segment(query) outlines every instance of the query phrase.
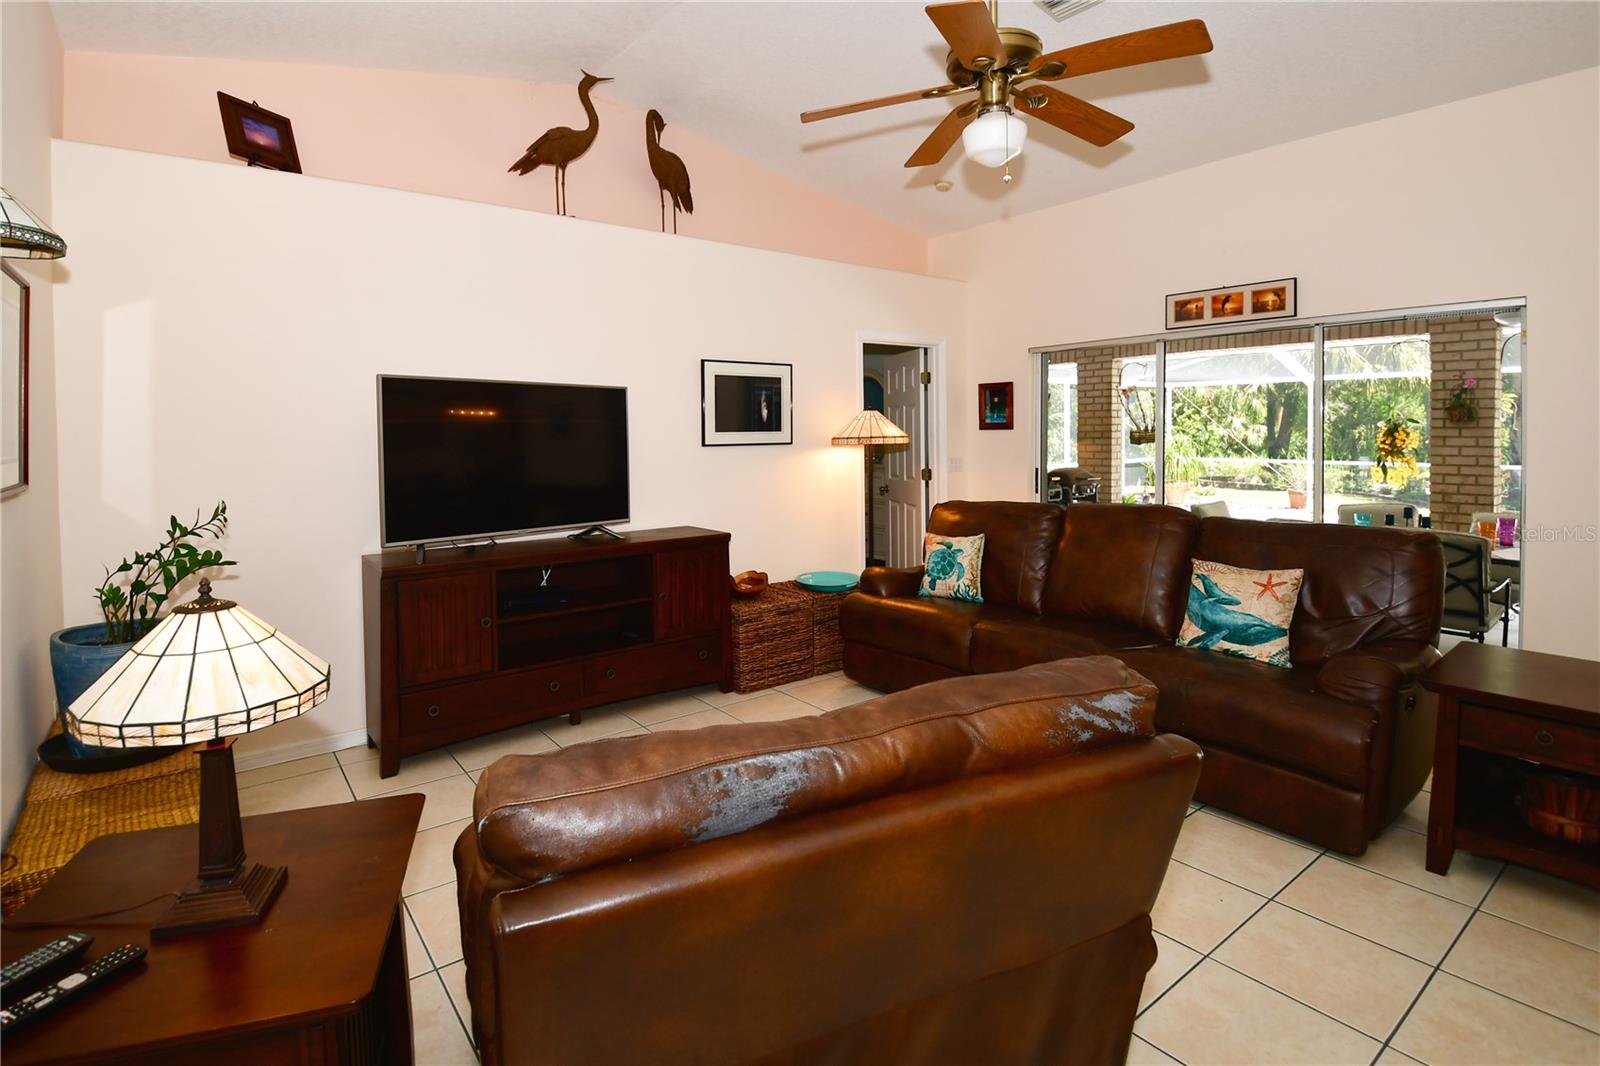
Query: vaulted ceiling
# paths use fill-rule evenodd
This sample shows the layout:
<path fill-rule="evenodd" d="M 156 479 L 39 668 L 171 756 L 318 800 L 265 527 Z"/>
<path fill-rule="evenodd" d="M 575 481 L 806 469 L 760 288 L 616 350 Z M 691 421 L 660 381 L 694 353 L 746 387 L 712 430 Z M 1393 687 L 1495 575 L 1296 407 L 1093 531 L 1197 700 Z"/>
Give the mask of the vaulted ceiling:
<path fill-rule="evenodd" d="M 599 93 L 632 107 L 661 109 L 677 125 L 918 232 L 935 235 L 1058 204 L 1228 156 L 1600 64 L 1600 3 L 1532 0 L 1497 2 L 1142 2 L 1111 0 L 1059 24 L 1032 3 L 1002 2 L 1001 24 L 1032 29 L 1050 49 L 1182 19 L 1204 18 L 1216 45 L 1209 55 L 1071 79 L 1057 85 L 1135 122 L 1135 130 L 1110 148 L 1095 148 L 1037 122 L 1011 185 L 953 151 L 939 166 L 907 171 L 901 164 L 951 104 L 923 101 L 802 126 L 799 111 L 938 84 L 943 80 L 944 47 L 918 2 L 591 3 L 247 3 L 54 3 L 53 9 L 65 49 L 348 65 L 566 83 L 580 67 L 616 78 Z M 1517 129 L 1483 130 L 1485 152 L 1515 148 Z M 1329 167 L 1373 162 L 1329 159 Z"/>

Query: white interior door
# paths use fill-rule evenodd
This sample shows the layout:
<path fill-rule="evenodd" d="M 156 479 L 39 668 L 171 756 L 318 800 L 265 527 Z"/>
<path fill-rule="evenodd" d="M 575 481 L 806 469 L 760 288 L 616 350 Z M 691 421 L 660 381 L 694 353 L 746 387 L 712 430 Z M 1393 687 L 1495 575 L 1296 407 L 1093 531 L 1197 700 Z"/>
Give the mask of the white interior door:
<path fill-rule="evenodd" d="M 877 550 L 890 566 L 916 566 L 922 563 L 922 537 L 924 529 L 924 482 L 921 476 L 926 452 L 925 425 L 923 409 L 925 390 L 921 380 L 924 358 L 923 349 L 912 349 L 884 357 L 885 416 L 908 433 L 911 439 L 908 446 L 882 448 L 883 462 L 877 468 L 874 492 L 887 501 L 887 538 L 878 543 Z"/>

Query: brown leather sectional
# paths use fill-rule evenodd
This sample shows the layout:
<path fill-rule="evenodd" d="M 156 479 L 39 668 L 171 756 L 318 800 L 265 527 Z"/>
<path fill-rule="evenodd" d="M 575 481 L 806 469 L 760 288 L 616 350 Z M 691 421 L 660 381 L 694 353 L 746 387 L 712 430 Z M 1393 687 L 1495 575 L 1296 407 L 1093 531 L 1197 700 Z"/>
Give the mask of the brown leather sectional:
<path fill-rule="evenodd" d="M 485 1065 L 649 1063 L 1119 1063 L 1124 1060 L 1143 980 L 1156 955 L 1149 917 L 1199 772 L 1200 750 L 1179 736 L 1154 735 L 1155 687 L 1113 657 L 1090 657 L 1036 665 L 1013 673 L 960 678 L 816 717 L 602 740 L 543 755 L 503 757 L 484 772 L 475 794 L 474 819 L 455 845 L 461 929 L 474 1031 Z"/>
<path fill-rule="evenodd" d="M 1196 798 L 1321 845 L 1356 855 L 1417 794 L 1431 766 L 1437 700 L 1418 686 L 1418 677 L 1434 660 L 1442 606 L 1443 560 L 1437 540 L 1423 531 L 1198 517 L 1176 507 L 949 502 L 934 508 L 928 531 L 961 536 L 985 534 L 981 605 L 916 597 L 922 569 L 870 568 L 840 609 L 845 673 L 864 684 L 891 692 L 942 677 L 988 673 L 1065 657 L 1111 653 L 1153 681 L 1160 692 L 1155 725 L 1196 741 L 1207 753 Z M 1302 568 L 1306 575 L 1290 630 L 1291 670 L 1174 644 L 1187 604 L 1191 561 L 1198 558 L 1251 568 Z"/>

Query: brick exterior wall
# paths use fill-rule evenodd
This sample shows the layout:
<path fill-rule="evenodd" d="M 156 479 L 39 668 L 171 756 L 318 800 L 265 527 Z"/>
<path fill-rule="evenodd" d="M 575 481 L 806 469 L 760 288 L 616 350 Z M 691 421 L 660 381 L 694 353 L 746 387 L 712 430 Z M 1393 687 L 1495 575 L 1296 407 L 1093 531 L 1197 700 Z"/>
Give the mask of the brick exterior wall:
<path fill-rule="evenodd" d="M 1154 344 L 1081 348 L 1052 354 L 1050 362 L 1077 364 L 1077 424 L 1075 428 L 1078 465 L 1101 478 L 1099 499 L 1103 502 L 1121 502 L 1123 490 L 1124 413 L 1120 396 L 1123 365 L 1129 359 L 1154 354 Z"/>
<path fill-rule="evenodd" d="M 1432 370 L 1430 417 L 1430 507 L 1434 528 L 1466 532 L 1472 512 L 1494 511 L 1499 485 L 1500 346 L 1498 329 L 1491 315 L 1428 322 Z M 1474 392 L 1479 415 L 1474 421 L 1451 423 L 1444 404 L 1464 376 L 1478 380 Z"/>

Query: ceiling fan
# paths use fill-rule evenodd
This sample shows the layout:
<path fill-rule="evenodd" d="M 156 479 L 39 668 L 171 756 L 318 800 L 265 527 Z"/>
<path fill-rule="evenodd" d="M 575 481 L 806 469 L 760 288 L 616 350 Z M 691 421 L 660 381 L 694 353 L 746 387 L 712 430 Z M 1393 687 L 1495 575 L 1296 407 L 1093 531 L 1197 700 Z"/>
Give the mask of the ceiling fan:
<path fill-rule="evenodd" d="M 937 164 L 960 137 L 967 157 L 984 166 L 1001 167 L 1022 152 L 1027 128 L 1016 112 L 1038 119 L 1098 146 L 1107 146 L 1133 129 L 1132 123 L 1083 100 L 1037 82 L 1053 82 L 1080 75 L 1210 52 L 1213 46 L 1203 20 L 1194 19 L 1137 31 L 1043 54 L 1042 40 L 1030 30 L 999 26 L 998 0 L 964 0 L 929 5 L 925 11 L 951 49 L 946 62 L 946 85 L 803 113 L 800 120 L 807 123 L 906 102 L 978 94 L 949 112 L 904 164 L 909 168 Z"/>

